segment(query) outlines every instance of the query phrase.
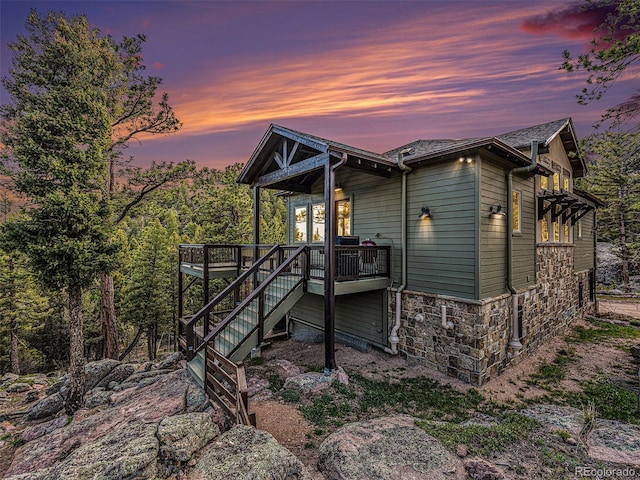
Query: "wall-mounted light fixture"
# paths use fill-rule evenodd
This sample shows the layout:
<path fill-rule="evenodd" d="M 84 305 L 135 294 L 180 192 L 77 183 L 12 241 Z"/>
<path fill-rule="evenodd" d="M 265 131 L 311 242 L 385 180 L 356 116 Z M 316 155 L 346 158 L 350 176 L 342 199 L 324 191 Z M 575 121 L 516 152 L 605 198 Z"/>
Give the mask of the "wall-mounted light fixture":
<path fill-rule="evenodd" d="M 506 213 L 502 210 L 502 206 L 503 205 L 499 204 L 497 206 L 491 205 L 489 211 L 491 216 L 506 216 Z"/>
<path fill-rule="evenodd" d="M 469 164 L 473 162 L 473 158 L 471 157 L 459 157 L 459 159 L 458 159 L 460 163 L 465 163 L 465 162 Z"/>
<path fill-rule="evenodd" d="M 335 193 L 342 193 L 343 189 L 342 185 L 339 183 L 338 182 L 335 186 L 335 190 L 334 188 Z"/>
<path fill-rule="evenodd" d="M 432 216 L 430 212 L 430 209 L 425 205 L 423 205 L 421 210 L 421 214 L 419 215 L 419 219 L 423 220 L 421 219 L 431 218 Z"/>

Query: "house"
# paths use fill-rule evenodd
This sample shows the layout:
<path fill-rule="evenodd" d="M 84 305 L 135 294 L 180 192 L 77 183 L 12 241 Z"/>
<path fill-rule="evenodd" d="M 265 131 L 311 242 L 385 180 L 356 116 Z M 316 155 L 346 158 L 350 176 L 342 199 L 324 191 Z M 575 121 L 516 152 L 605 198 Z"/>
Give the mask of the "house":
<path fill-rule="evenodd" d="M 238 179 L 254 188 L 256 219 L 259 215 L 259 189 L 274 188 L 286 194 L 288 214 L 287 246 L 260 246 L 259 223 L 255 222 L 255 246 L 181 246 L 180 298 L 189 290 L 184 279 L 228 278 L 229 286 L 212 300 L 205 290 L 204 307 L 194 314 L 186 314 L 180 301 L 181 335 L 184 348 L 194 356 L 208 347 L 237 360 L 261 343 L 275 323 L 286 314 L 293 332 L 303 327 L 322 330 L 325 341 L 325 369 L 335 369 L 334 344 L 336 335 L 367 343 L 479 386 L 531 353 L 595 307 L 594 283 L 597 198 L 574 188 L 574 181 L 586 172 L 571 119 L 567 118 L 491 137 L 456 140 L 418 140 L 381 155 L 276 125 L 270 125 Z"/>

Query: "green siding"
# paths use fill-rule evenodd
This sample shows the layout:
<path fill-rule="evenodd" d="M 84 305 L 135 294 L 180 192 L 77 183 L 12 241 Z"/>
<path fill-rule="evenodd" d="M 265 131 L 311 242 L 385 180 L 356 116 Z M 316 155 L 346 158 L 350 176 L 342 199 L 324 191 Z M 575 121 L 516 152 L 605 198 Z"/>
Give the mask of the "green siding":
<path fill-rule="evenodd" d="M 592 211 L 586 214 L 582 219 L 582 238 L 578 238 L 577 233 L 577 225 L 574 225 L 574 243 L 575 245 L 574 252 L 575 272 L 587 270 L 594 268 L 594 241 L 595 231 L 594 226 L 595 212 Z"/>
<path fill-rule="evenodd" d="M 335 330 L 364 339 L 375 345 L 384 347 L 387 343 L 387 290 L 380 290 L 350 295 L 337 296 L 335 308 Z M 294 307 L 290 312 L 291 317 L 314 325 L 322 329 L 324 325 L 324 297 L 307 293 Z"/>
<path fill-rule="evenodd" d="M 401 178 L 397 175 L 389 178 L 368 174 L 347 168 L 337 170 L 337 182 L 342 186 L 342 192 L 336 195 L 336 200 L 350 198 L 352 211 L 351 218 L 352 235 L 357 235 L 362 240 L 369 237 L 379 245 L 391 247 L 391 257 L 392 277 L 397 283 L 400 279 L 401 273 L 401 252 L 400 219 L 401 206 L 400 201 Z M 296 207 L 314 203 L 324 203 L 324 197 L 322 192 L 323 184 L 320 180 L 314 187 L 314 192 L 320 192 L 309 195 L 292 195 L 288 202 L 288 214 L 287 237 L 289 243 L 293 245 L 294 213 Z"/>
<path fill-rule="evenodd" d="M 536 222 L 536 209 L 535 184 L 534 177 L 529 177 L 525 178 L 513 176 L 513 187 L 514 191 L 519 191 L 521 195 L 521 234 L 514 234 L 512 238 L 513 256 L 513 283 L 516 288 L 521 288 L 533 285 L 535 284 Z M 511 209 L 511 202 L 508 207 Z"/>
<path fill-rule="evenodd" d="M 476 260 L 476 216 L 475 209 L 476 187 L 476 162 L 469 164 L 453 160 L 415 169 L 408 177 L 408 289 L 413 290 L 469 298 L 475 298 Z M 423 204 L 429 207 L 433 218 L 422 220 L 418 218 Z"/>
<path fill-rule="evenodd" d="M 480 293 L 480 298 L 493 297 L 506 292 L 506 280 L 507 274 L 506 270 L 507 242 L 506 238 L 507 216 L 490 215 L 490 207 L 500 204 L 508 215 L 511 210 L 510 205 L 507 201 L 506 182 L 506 170 L 502 167 L 487 161 L 482 161 L 480 181 L 480 246 Z"/>

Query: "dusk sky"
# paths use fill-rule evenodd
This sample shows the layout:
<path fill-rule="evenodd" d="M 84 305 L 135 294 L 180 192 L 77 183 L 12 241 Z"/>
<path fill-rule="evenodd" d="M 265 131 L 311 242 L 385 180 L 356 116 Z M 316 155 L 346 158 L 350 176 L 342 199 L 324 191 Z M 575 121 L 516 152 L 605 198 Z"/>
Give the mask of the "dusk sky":
<path fill-rule="evenodd" d="M 148 40 L 142 51 L 149 74 L 160 76 L 171 103 L 184 126 L 178 133 L 163 137 L 147 138 L 127 150 L 138 162 L 195 160 L 199 166 L 223 167 L 234 162 L 246 162 L 271 122 L 379 153 L 418 139 L 488 136 L 569 116 L 573 117 L 579 137 L 586 136 L 606 108 L 629 97 L 640 76 L 638 69 L 628 72 L 602 100 L 588 106 L 577 105 L 575 95 L 584 85 L 584 75 L 559 71 L 563 50 L 584 53 L 601 16 L 580 10 L 583 2 L 541 1 L 269 1 L 0 1 L 1 71 L 5 76 L 10 65 L 7 44 L 22 32 L 31 7 L 44 14 L 49 10 L 64 10 L 68 15 L 85 14 L 92 25 L 117 38 L 144 33 Z M 1 103 L 9 101 L 2 90 Z"/>

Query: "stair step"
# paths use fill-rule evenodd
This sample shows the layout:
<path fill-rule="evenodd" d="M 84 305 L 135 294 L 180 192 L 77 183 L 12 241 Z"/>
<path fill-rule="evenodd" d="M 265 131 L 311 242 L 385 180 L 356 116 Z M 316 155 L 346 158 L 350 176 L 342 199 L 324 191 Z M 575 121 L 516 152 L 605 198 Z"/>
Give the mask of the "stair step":
<path fill-rule="evenodd" d="M 201 388 L 204 388 L 205 380 L 205 369 L 204 354 L 204 350 L 201 350 L 191 361 L 187 363 L 187 369 L 188 371 Z"/>

